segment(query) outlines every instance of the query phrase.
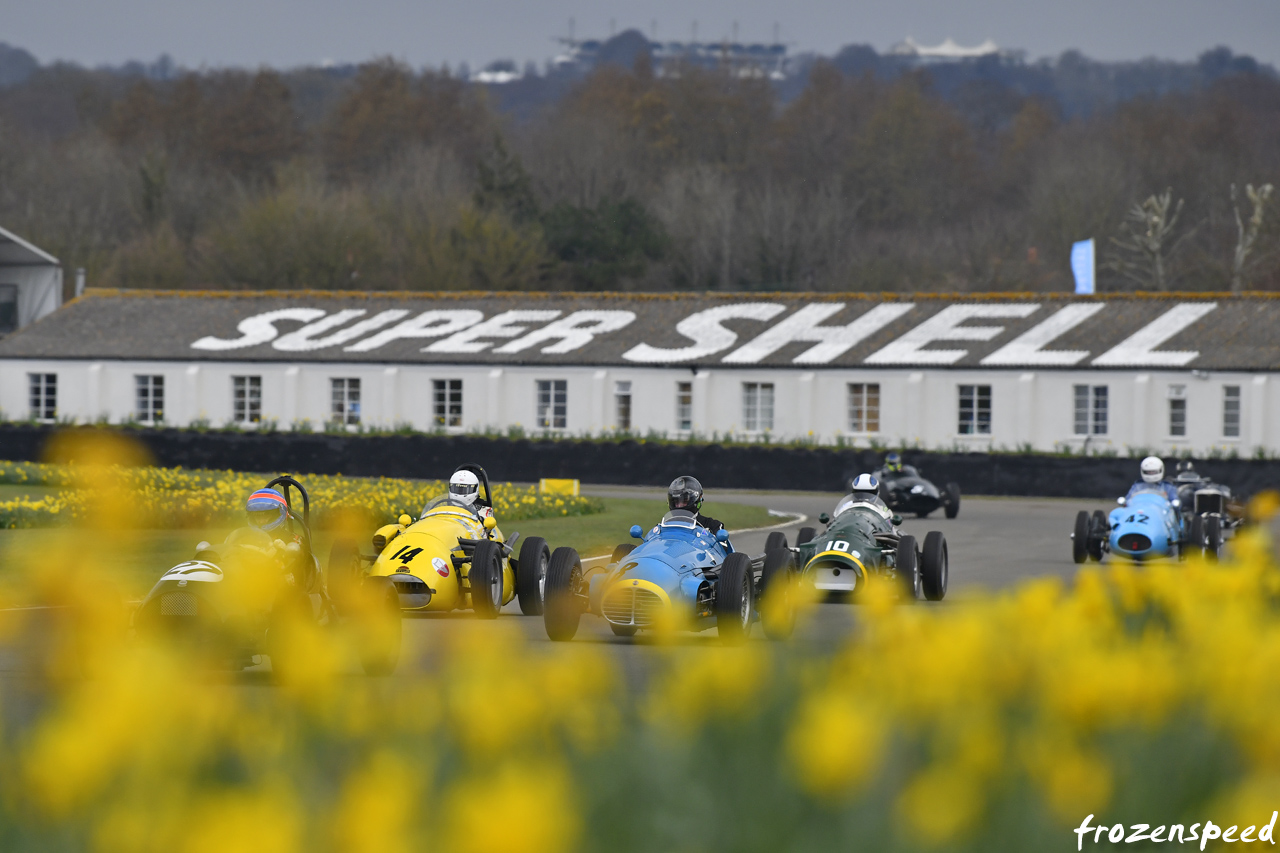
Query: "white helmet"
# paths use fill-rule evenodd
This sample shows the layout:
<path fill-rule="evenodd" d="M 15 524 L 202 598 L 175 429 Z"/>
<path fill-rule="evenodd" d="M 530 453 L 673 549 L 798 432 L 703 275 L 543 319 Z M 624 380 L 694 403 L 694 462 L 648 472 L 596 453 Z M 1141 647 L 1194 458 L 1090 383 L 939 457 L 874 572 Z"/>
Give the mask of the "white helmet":
<path fill-rule="evenodd" d="M 876 493 L 879 489 L 879 481 L 871 474 L 864 473 L 857 476 L 851 483 L 851 492 L 867 492 Z"/>
<path fill-rule="evenodd" d="M 1142 460 L 1140 467 L 1141 476 L 1144 481 L 1148 483 L 1157 483 L 1164 479 L 1164 466 L 1163 462 L 1160 458 L 1153 456 L 1149 456 Z"/>
<path fill-rule="evenodd" d="M 477 499 L 479 487 L 479 479 L 473 472 L 466 470 L 459 470 L 452 475 L 449 482 L 449 490 L 450 498 L 454 501 L 469 506 L 473 505 Z"/>

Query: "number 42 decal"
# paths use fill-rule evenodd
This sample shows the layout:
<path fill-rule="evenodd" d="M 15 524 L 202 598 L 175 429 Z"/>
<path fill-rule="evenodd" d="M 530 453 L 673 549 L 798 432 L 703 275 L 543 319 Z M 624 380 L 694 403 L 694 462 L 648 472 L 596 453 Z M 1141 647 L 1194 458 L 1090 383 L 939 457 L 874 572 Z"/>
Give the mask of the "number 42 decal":
<path fill-rule="evenodd" d="M 398 559 L 406 565 L 415 557 L 422 552 L 423 548 L 410 548 L 410 546 L 404 546 L 391 557 L 392 561 Z"/>

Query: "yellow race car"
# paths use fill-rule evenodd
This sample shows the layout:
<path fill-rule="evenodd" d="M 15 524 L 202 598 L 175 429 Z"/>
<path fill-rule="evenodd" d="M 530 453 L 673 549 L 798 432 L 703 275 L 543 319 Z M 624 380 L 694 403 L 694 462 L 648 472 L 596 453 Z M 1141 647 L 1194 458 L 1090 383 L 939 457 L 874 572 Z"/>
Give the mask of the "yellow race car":
<path fill-rule="evenodd" d="M 497 525 L 487 473 L 479 465 L 460 465 L 450 480 L 450 490 L 427 503 L 416 521 L 407 515 L 378 529 L 372 537 L 373 555 L 362 554 L 357 544 L 349 540 L 337 540 L 331 548 L 328 571 L 330 594 L 340 606 L 347 589 L 355 589 L 365 577 L 387 577 L 395 585 L 402 611 L 446 611 L 471 608 L 480 618 L 495 618 L 502 607 L 516 597 L 524 615 L 542 615 L 543 589 L 551 555 L 545 539 L 531 536 L 521 541 L 518 555 L 514 552 L 519 532 L 507 539 Z M 474 492 L 454 491 L 456 481 L 473 484 Z"/>

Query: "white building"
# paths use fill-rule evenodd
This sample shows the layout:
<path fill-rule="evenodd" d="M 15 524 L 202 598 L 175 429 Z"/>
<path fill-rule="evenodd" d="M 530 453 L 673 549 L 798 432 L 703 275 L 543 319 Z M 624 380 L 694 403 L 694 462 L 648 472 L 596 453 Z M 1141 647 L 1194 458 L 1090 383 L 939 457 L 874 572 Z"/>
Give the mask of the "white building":
<path fill-rule="evenodd" d="M 0 337 L 7 335 L 54 311 L 61 305 L 62 289 L 62 269 L 57 259 L 6 230 L 0 228 Z"/>
<path fill-rule="evenodd" d="M 946 448 L 1051 450 L 1062 445 L 1108 451 L 1280 452 L 1280 322 L 1280 300 L 1263 296 L 1137 295 L 1077 298 L 1053 294 L 938 295 L 790 294 L 591 294 L 188 293 L 91 290 L 51 316 L 0 341 L 0 407 L 8 419 L 95 421 L 290 427 L 338 422 L 349 428 L 411 426 L 417 430 L 588 433 L 616 430 L 644 433 L 759 436 Z"/>

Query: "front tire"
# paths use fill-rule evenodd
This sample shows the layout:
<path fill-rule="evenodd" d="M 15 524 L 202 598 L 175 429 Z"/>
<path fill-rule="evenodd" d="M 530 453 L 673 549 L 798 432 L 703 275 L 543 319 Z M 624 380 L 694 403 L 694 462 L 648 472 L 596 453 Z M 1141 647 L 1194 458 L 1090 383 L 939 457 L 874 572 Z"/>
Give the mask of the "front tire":
<path fill-rule="evenodd" d="M 895 560 L 895 567 L 899 580 L 902 585 L 901 590 L 905 599 L 914 601 L 920 598 L 920 578 L 919 553 L 914 535 L 903 535 L 899 540 Z"/>
<path fill-rule="evenodd" d="M 399 597 L 393 582 L 386 576 L 365 577 L 360 589 L 363 605 L 356 619 L 357 649 L 365 675 L 373 676 L 387 676 L 395 671 L 401 654 L 402 640 L 402 621 L 399 605 Z"/>
<path fill-rule="evenodd" d="M 749 635 L 753 613 L 753 581 L 750 559 L 746 554 L 736 552 L 729 555 L 720 570 L 715 592 L 715 608 L 718 633 L 723 643 L 736 645 L 743 643 Z"/>
<path fill-rule="evenodd" d="M 1072 538 L 1072 553 L 1073 561 L 1077 564 L 1083 564 L 1088 556 L 1088 545 L 1090 533 L 1090 517 L 1088 511 L 1080 510 L 1076 517 Z"/>
<path fill-rule="evenodd" d="M 550 560 L 550 550 L 545 540 L 539 537 L 530 537 L 525 540 L 521 547 L 517 564 L 516 579 L 517 596 L 521 610 L 524 615 L 536 616 L 542 614 L 545 579 Z"/>
<path fill-rule="evenodd" d="M 921 585 L 925 598 L 930 601 L 940 601 L 946 596 L 949 578 L 949 558 L 947 545 L 943 534 L 937 530 L 926 534 L 923 551 L 921 570 Z"/>
<path fill-rule="evenodd" d="M 615 565 L 619 563 L 636 548 L 636 545 L 631 543 L 624 543 L 616 546 L 611 556 L 610 563 Z"/>
<path fill-rule="evenodd" d="M 483 540 L 477 543 L 473 552 L 469 576 L 472 610 L 482 619 L 495 619 L 502 605 L 503 588 L 503 575 L 500 546 L 491 540 Z"/>
<path fill-rule="evenodd" d="M 1210 516 L 1205 522 L 1205 556 L 1211 560 L 1217 560 L 1220 555 L 1223 541 L 1221 519 L 1215 516 Z"/>
<path fill-rule="evenodd" d="M 953 482 L 948 482 L 945 487 L 942 494 L 942 498 L 944 507 L 945 517 L 949 519 L 953 519 L 957 517 L 960 507 L 961 500 L 960 489 L 957 483 Z"/>
<path fill-rule="evenodd" d="M 1087 541 L 1086 548 L 1089 558 L 1095 562 L 1101 563 L 1103 559 L 1103 545 L 1109 526 L 1106 515 L 1100 510 L 1095 510 L 1091 517 L 1091 524 L 1089 537 Z"/>
<path fill-rule="evenodd" d="M 781 531 L 772 531 L 768 536 L 766 541 L 765 550 L 766 554 L 772 551 L 780 549 L 788 549 L 788 544 L 786 534 Z"/>
<path fill-rule="evenodd" d="M 802 527 L 797 535 L 796 544 L 797 546 L 806 544 L 813 540 L 816 535 L 816 529 L 812 527 Z"/>
<path fill-rule="evenodd" d="M 575 549 L 561 546 L 552 553 L 546 581 L 543 618 L 549 639 L 557 642 L 570 640 L 575 636 L 583 609 L 582 585 L 583 581 L 581 561 Z"/>
<path fill-rule="evenodd" d="M 791 551 L 785 547 L 766 551 L 764 567 L 762 574 L 760 604 L 762 625 L 766 636 L 772 640 L 785 640 L 792 635 L 796 623 L 795 600 L 795 559 Z"/>

